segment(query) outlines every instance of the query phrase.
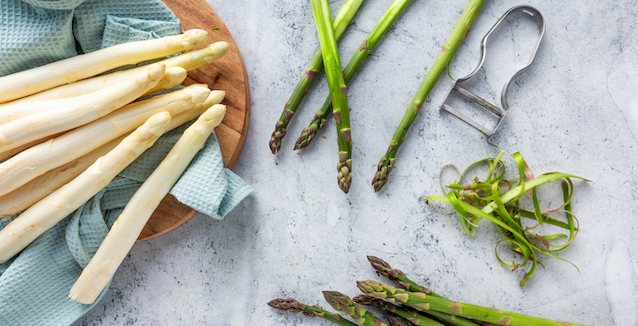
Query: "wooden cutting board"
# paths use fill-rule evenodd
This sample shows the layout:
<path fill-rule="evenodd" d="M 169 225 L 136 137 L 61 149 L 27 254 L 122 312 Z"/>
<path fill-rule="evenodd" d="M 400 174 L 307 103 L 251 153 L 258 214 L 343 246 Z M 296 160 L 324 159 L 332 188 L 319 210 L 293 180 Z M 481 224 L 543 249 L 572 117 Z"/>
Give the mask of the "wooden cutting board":
<path fill-rule="evenodd" d="M 215 132 L 221 148 L 224 166 L 231 169 L 239 155 L 244 143 L 249 122 L 250 100 L 248 81 L 246 70 L 239 50 L 231 34 L 219 16 L 205 0 L 163 0 L 181 21 L 184 30 L 196 28 L 206 30 L 209 35 L 206 45 L 219 41 L 226 41 L 230 47 L 228 54 L 210 64 L 189 72 L 184 85 L 199 83 L 207 84 L 212 89 L 219 89 L 226 91 L 226 96 L 223 102 L 227 107 L 227 112 L 221 125 L 216 128 Z M 167 195 L 163 200 L 152 216 L 137 241 L 145 240 L 165 233 L 177 227 L 192 217 L 197 212 L 189 207 L 180 203 L 171 195 Z"/>

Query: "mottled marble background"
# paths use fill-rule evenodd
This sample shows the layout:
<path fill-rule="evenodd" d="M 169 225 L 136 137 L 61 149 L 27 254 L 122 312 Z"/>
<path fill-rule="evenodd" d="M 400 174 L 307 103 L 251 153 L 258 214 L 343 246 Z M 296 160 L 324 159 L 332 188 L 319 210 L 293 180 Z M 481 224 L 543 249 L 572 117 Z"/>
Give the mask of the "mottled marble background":
<path fill-rule="evenodd" d="M 268 148 L 269 137 L 285 103 L 318 44 L 309 1 L 289 0 L 209 0 L 230 28 L 242 52 L 250 80 L 251 120 L 245 147 L 233 170 L 254 186 L 257 193 L 220 222 L 199 214 L 180 228 L 160 237 L 137 244 L 119 269 L 104 300 L 75 325 L 331 325 L 326 321 L 276 311 L 265 304 L 273 298 L 288 297 L 327 307 L 320 290 L 338 290 L 352 296 L 357 295 L 355 280 L 381 279 L 366 262 L 366 255 L 377 255 L 432 289 L 453 299 L 553 319 L 596 325 L 638 325 L 638 257 L 635 253 L 638 174 L 636 170 L 638 126 L 638 6 L 636 1 L 569 1 L 529 0 L 546 18 L 547 31 L 534 66 L 512 85 L 509 97 L 511 111 L 493 148 L 477 131 L 438 109 L 454 82 L 443 75 L 402 145 L 390 183 L 378 194 L 369 184 L 399 120 L 468 0 L 415 0 L 390 30 L 348 88 L 354 144 L 354 180 L 348 196 L 339 191 L 336 180 L 337 147 L 333 121 L 309 149 L 299 152 L 291 150 L 296 138 L 328 94 L 323 75 L 307 97 L 289 129 L 281 152 L 275 157 Z M 494 258 L 494 245 L 500 237 L 489 222 L 482 223 L 476 240 L 465 236 L 452 209 L 441 204 L 423 204 L 427 195 L 441 193 L 438 181 L 439 168 L 452 162 L 462 167 L 481 158 L 494 156 L 503 149 L 511 177 L 515 177 L 511 154 L 519 150 L 535 173 L 562 171 L 588 177 L 592 183 L 576 182 L 573 207 L 582 229 L 571 246 L 559 255 L 577 265 L 580 272 L 566 262 L 542 257 L 544 266 L 523 289 L 517 286 L 525 270 L 511 272 Z M 497 34 L 485 66 L 485 97 L 496 97 L 503 82 L 527 60 L 537 30 L 533 22 L 521 16 Z M 451 76 L 460 77 L 471 71 L 478 62 L 479 41 L 499 16 L 519 1 L 489 0 L 451 65 Z M 367 0 L 339 44 L 344 65 L 392 1 Z M 343 1 L 330 1 L 334 13 Z M 550 196 L 547 207 L 561 201 Z"/>

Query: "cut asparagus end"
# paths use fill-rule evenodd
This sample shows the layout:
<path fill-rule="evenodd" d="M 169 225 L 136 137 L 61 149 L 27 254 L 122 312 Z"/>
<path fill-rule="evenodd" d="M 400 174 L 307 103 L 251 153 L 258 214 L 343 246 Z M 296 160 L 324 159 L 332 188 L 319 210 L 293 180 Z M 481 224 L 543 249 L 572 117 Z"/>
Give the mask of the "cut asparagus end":
<path fill-rule="evenodd" d="M 92 281 L 86 286 L 81 286 L 76 282 L 71 289 L 69 296 L 72 300 L 85 304 L 91 304 L 96 300 L 91 298 L 97 298 L 103 289 L 107 285 L 111 278 L 111 272 L 114 258 L 112 256 L 110 259 L 106 260 L 98 266 L 89 270 L 88 271 L 84 277 Z"/>

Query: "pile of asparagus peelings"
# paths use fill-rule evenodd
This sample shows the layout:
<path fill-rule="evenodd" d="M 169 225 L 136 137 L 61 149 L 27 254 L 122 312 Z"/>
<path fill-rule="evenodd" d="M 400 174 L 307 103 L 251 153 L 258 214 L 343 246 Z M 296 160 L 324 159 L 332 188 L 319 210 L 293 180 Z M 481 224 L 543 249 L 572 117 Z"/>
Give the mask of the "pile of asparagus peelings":
<path fill-rule="evenodd" d="M 396 288 L 392 286 L 371 280 L 357 283 L 357 287 L 365 294 L 352 298 L 335 291 L 323 291 L 324 298 L 334 309 L 351 317 L 355 324 L 341 314 L 328 311 L 317 305 L 311 306 L 300 303 L 293 299 L 274 299 L 268 305 L 279 310 L 296 313 L 301 312 L 308 317 L 319 317 L 343 326 L 367 325 L 372 326 L 400 326 L 417 325 L 440 326 L 468 326 L 491 325 L 514 326 L 577 326 L 581 324 L 549 320 L 496 309 L 483 307 L 450 300 L 411 280 L 401 271 L 393 268 L 386 262 L 376 257 L 368 256 L 368 260 L 379 274 L 399 284 L 403 289 Z M 363 306 L 369 306 L 385 311 L 387 324 Z"/>
<path fill-rule="evenodd" d="M 208 37 L 206 31 L 193 29 L 178 35 L 152 40 L 127 43 L 55 62 L 0 78 L 0 118 L 0 217 L 13 218 L 0 232 L 0 263 L 10 260 L 45 232 L 74 211 L 96 194 L 155 142 L 162 134 L 196 118 L 156 169 L 137 191 L 117 219 L 103 242 L 70 291 L 71 299 L 86 304 L 93 303 L 108 283 L 136 240 L 152 214 L 225 115 L 226 107 L 221 104 L 225 91 L 211 91 L 207 85 L 197 84 L 145 100 L 135 101 L 146 95 L 171 88 L 184 81 L 189 71 L 210 63 L 226 54 L 229 48 L 227 42 L 219 42 L 194 50 L 204 44 Z M 192 51 L 137 68 L 96 76 L 116 68 L 164 57 L 188 50 Z"/>
<path fill-rule="evenodd" d="M 327 0 L 311 0 L 320 42 L 320 48 L 315 54 L 310 64 L 297 84 L 276 125 L 269 144 L 272 153 L 276 154 L 280 149 L 288 127 L 303 98 L 316 79 L 318 74 L 324 66 L 331 94 L 315 115 L 309 125 L 303 130 L 294 147 L 296 151 L 307 146 L 316 138 L 317 133 L 325 124 L 331 111 L 336 122 L 339 151 L 339 161 L 337 166 L 339 188 L 348 193 L 352 180 L 352 133 L 350 127 L 350 118 L 347 100 L 347 85 L 362 65 L 383 35 L 412 0 L 395 0 L 381 19 L 365 39 L 344 70 L 341 69 L 336 43 L 364 0 L 346 0 L 332 22 Z M 471 0 L 468 4 L 409 105 L 395 133 L 385 154 L 379 162 L 372 184 L 377 193 L 387 182 L 389 175 L 393 168 L 397 152 L 421 107 L 443 71 L 447 67 L 459 46 L 468 34 L 486 0 Z"/>

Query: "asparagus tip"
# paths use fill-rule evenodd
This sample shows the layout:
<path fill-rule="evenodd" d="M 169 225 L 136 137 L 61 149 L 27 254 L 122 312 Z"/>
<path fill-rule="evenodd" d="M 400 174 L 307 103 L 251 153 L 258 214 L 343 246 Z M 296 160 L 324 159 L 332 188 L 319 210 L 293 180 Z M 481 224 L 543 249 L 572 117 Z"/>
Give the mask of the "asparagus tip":
<path fill-rule="evenodd" d="M 274 131 L 271 137 L 271 139 L 269 143 L 269 146 L 273 154 L 277 154 L 281 147 L 282 141 L 286 133 L 286 129 L 279 129 Z"/>
<path fill-rule="evenodd" d="M 411 322 L 393 313 L 386 311 L 386 317 L 388 321 L 390 326 L 408 326 L 413 325 Z"/>
<path fill-rule="evenodd" d="M 297 141 L 294 147 L 295 150 L 299 150 L 299 149 L 307 147 L 312 141 L 316 135 L 316 131 L 313 132 L 313 129 L 310 127 L 306 127 L 302 132 Z"/>
<path fill-rule="evenodd" d="M 351 166 L 352 164 L 350 159 L 346 159 L 348 160 L 343 160 L 338 163 L 338 179 L 339 187 L 346 193 L 348 193 L 352 180 Z"/>
<path fill-rule="evenodd" d="M 372 184 L 375 190 L 375 192 L 379 192 L 388 181 L 389 173 L 393 170 L 395 159 L 393 158 L 388 159 L 385 155 L 381 160 L 378 165 L 378 170 L 375 175 L 374 179 L 372 180 Z"/>
<path fill-rule="evenodd" d="M 375 298 L 371 296 L 364 294 L 356 296 L 352 299 L 355 303 L 363 305 L 371 305 L 371 304 Z"/>
<path fill-rule="evenodd" d="M 344 308 L 353 306 L 353 301 L 347 296 L 339 292 L 333 291 L 322 291 L 324 297 L 329 304 L 335 309 L 339 311 L 344 311 Z"/>
<path fill-rule="evenodd" d="M 267 303 L 270 307 L 277 309 L 281 311 L 285 311 L 295 313 L 301 312 L 301 311 L 304 307 L 304 305 L 295 300 L 291 298 L 287 298 L 289 299 L 276 299 L 271 301 Z"/>

